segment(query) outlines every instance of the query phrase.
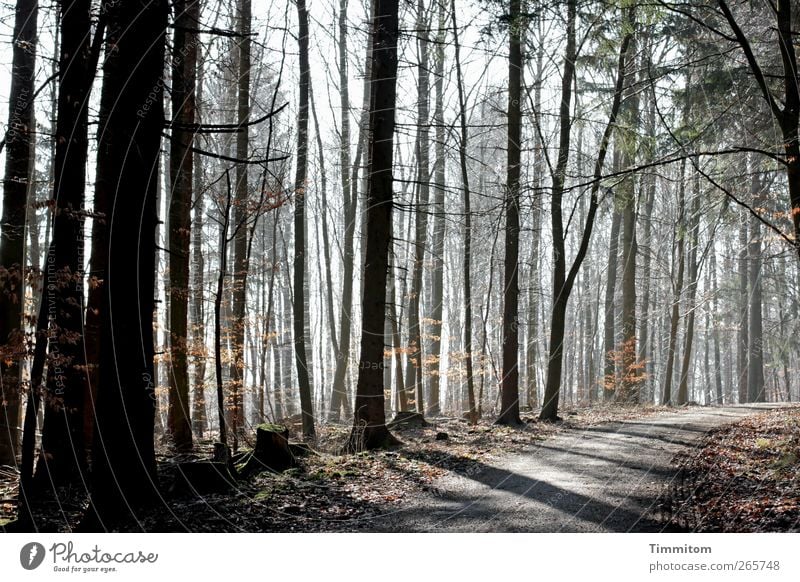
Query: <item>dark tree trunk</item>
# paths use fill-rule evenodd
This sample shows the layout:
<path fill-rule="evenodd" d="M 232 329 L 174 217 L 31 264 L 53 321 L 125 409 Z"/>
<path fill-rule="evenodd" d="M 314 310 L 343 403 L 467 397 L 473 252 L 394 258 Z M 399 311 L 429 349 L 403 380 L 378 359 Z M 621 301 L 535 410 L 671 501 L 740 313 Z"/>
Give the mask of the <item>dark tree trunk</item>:
<path fill-rule="evenodd" d="M 518 277 L 519 236 L 520 230 L 519 214 L 521 153 L 521 125 L 522 43 L 523 17 L 521 13 L 521 0 L 510 0 L 509 20 L 510 24 L 509 39 L 508 122 L 507 157 L 507 176 L 504 205 L 506 214 L 504 268 L 501 408 L 497 424 L 520 425 L 519 406 L 519 382 L 518 359 L 519 354 L 518 305 L 519 298 Z"/>
<path fill-rule="evenodd" d="M 61 4 L 61 42 L 59 90 L 54 168 L 54 198 L 57 210 L 53 220 L 53 235 L 46 265 L 46 283 L 43 298 L 49 309 L 49 359 L 41 453 L 37 466 L 37 482 L 44 487 L 79 481 L 84 478 L 87 458 L 83 408 L 87 379 L 85 374 L 83 340 L 83 255 L 84 200 L 88 149 L 88 120 L 89 98 L 96 62 L 92 59 L 90 2 Z"/>
<path fill-rule="evenodd" d="M 294 348 L 301 407 L 303 434 L 305 438 L 312 438 L 315 432 L 306 345 L 306 327 L 305 322 L 306 308 L 305 293 L 306 289 L 305 212 L 305 204 L 307 185 L 308 120 L 309 116 L 309 81 L 310 75 L 308 53 L 308 14 L 306 9 L 305 0 L 298 0 L 297 5 L 299 24 L 299 59 L 300 73 L 298 127 L 298 143 L 294 199 L 294 304 L 293 308 Z"/>
<path fill-rule="evenodd" d="M 238 441 L 244 430 L 244 392 L 245 388 L 244 343 L 247 288 L 247 278 L 249 269 L 248 242 L 248 221 L 249 181 L 247 164 L 239 163 L 236 168 L 235 201 L 233 205 L 233 215 L 232 230 L 233 240 L 231 324 L 231 364 L 229 368 L 230 394 L 230 434 L 234 450 L 238 450 Z M 251 47 L 250 31 L 252 15 L 251 0 L 239 0 L 237 8 L 238 34 L 238 76 L 237 119 L 240 129 L 237 134 L 236 145 L 236 157 L 240 160 L 248 159 L 250 147 L 249 134 L 250 107 Z"/>
<path fill-rule="evenodd" d="M 28 184 L 31 173 L 30 149 L 34 130 L 33 103 L 37 38 L 38 0 L 17 0 L 14 25 L 8 122 L 5 138 L 6 155 L 3 185 L 3 211 L 0 231 L 0 465 L 15 466 L 19 434 L 20 385 L 22 368 L 20 362 L 25 352 L 22 318 L 25 261 L 24 247 Z"/>
<path fill-rule="evenodd" d="M 386 288 L 393 199 L 392 184 L 393 143 L 395 121 L 398 24 L 398 0 L 376 0 L 372 26 L 372 59 L 369 116 L 369 138 L 366 255 L 363 278 L 364 284 L 362 303 L 362 337 L 354 420 L 348 446 L 350 450 L 374 449 L 393 445 L 397 442 L 386 426 L 383 400 L 384 322 L 386 311 Z"/>
<path fill-rule="evenodd" d="M 192 429 L 190 418 L 188 359 L 188 310 L 193 169 L 193 154 L 191 149 L 194 137 L 192 126 L 195 122 L 195 90 L 197 51 L 197 35 L 191 32 L 199 23 L 200 0 L 176 0 L 174 5 L 175 15 L 172 62 L 172 121 L 170 151 L 170 169 L 171 195 L 169 205 L 169 306 L 170 356 L 168 425 L 176 450 L 187 451 L 192 450 Z"/>
<path fill-rule="evenodd" d="M 218 250 L 219 258 L 219 272 L 217 276 L 216 289 L 214 297 L 214 354 L 217 413 L 219 428 L 219 442 L 227 454 L 228 447 L 229 416 L 226 409 L 222 365 L 222 318 L 224 287 L 224 282 L 227 275 L 228 265 L 228 248 L 231 207 L 233 196 L 230 180 L 230 171 L 226 170 L 225 175 L 227 190 L 227 196 L 223 205 L 220 226 Z"/>
<path fill-rule="evenodd" d="M 153 330 L 156 209 L 159 153 L 163 121 L 163 72 L 168 9 L 167 3 L 159 0 L 144 5 L 135 0 L 123 0 L 108 7 L 108 51 L 105 63 L 101 112 L 98 168 L 105 168 L 103 180 L 98 180 L 97 187 L 108 202 L 107 229 L 107 267 L 99 311 L 102 319 L 100 331 L 100 379 L 96 409 L 97 437 L 94 442 L 91 487 L 93 512 L 100 522 L 89 521 L 88 527 L 108 527 L 117 518 L 137 517 L 141 506 L 155 499 L 154 411 Z"/>

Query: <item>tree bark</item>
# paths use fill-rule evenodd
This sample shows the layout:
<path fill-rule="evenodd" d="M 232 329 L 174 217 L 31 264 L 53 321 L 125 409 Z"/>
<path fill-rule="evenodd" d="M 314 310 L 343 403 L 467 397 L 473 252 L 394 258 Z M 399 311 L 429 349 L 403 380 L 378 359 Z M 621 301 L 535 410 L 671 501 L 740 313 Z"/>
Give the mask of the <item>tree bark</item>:
<path fill-rule="evenodd" d="M 248 165 L 239 162 L 236 166 L 235 199 L 233 206 L 232 234 L 233 238 L 231 324 L 231 363 L 229 369 L 230 405 L 230 433 L 233 449 L 238 450 L 238 440 L 244 429 L 244 401 L 245 379 L 244 344 L 247 294 L 247 280 L 249 268 L 247 224 L 250 218 L 248 209 L 249 195 Z M 237 122 L 239 129 L 236 135 L 236 157 L 239 161 L 248 159 L 250 147 L 249 133 L 250 109 L 251 41 L 250 35 L 252 15 L 251 0 L 238 0 L 237 8 L 238 44 L 238 77 Z"/>
<path fill-rule="evenodd" d="M 86 379 L 83 343 L 83 258 L 84 199 L 88 150 L 88 119 L 89 99 L 96 61 L 92 58 L 90 2 L 61 4 L 61 47 L 53 197 L 56 202 L 56 211 L 53 221 L 53 235 L 46 265 L 46 283 L 43 298 L 49 309 L 49 356 L 41 452 L 37 466 L 36 479 L 43 488 L 84 480 L 87 463 L 86 446 L 90 438 L 84 426 L 92 421 L 92 414 L 83 415 Z M 101 38 L 103 33 L 101 25 L 97 31 Z"/>
<path fill-rule="evenodd" d="M 138 508 L 155 500 L 155 461 L 153 437 L 154 423 L 153 331 L 156 204 L 159 151 L 164 118 L 162 73 L 164 60 L 168 7 L 166 2 L 159 0 L 146 5 L 130 0 L 121 0 L 108 8 L 108 50 L 104 68 L 103 104 L 116 103 L 114 107 L 101 108 L 98 168 L 105 168 L 103 179 L 96 185 L 110 205 L 106 224 L 107 258 L 101 305 L 100 354 L 101 367 L 96 408 L 97 437 L 93 450 L 91 498 L 93 514 L 101 520 L 90 525 L 107 527 L 117 518 L 139 516 Z"/>
<path fill-rule="evenodd" d="M 197 36 L 192 30 L 198 25 L 200 9 L 199 0 L 176 0 L 174 5 L 175 15 L 172 62 L 172 123 L 170 149 L 170 169 L 171 195 L 169 205 L 169 309 L 170 357 L 168 426 L 176 450 L 182 452 L 192 450 L 192 428 L 190 418 L 188 358 L 188 312 L 193 168 L 192 146 L 195 132 L 190 127 L 195 123 L 195 92 L 197 53 Z"/>
<path fill-rule="evenodd" d="M 383 399 L 384 320 L 386 315 L 386 288 L 393 199 L 392 184 L 393 143 L 395 122 L 397 60 L 397 42 L 399 33 L 398 0 L 376 0 L 372 25 L 372 58 L 369 118 L 368 198 L 367 210 L 366 259 L 364 269 L 364 288 L 362 302 L 362 334 L 354 422 L 347 448 L 353 451 L 391 446 L 397 442 L 386 426 Z"/>
<path fill-rule="evenodd" d="M 510 0 L 509 11 L 509 61 L 508 98 L 507 176 L 504 199 L 504 205 L 506 218 L 505 233 L 502 351 L 501 408 L 497 423 L 514 426 L 522 424 L 519 414 L 518 325 L 518 302 L 519 298 L 518 277 L 519 234 L 520 230 L 519 216 L 521 152 L 521 126 L 522 42 L 523 17 L 521 11 L 521 0 Z"/>
<path fill-rule="evenodd" d="M 298 126 L 298 143 L 294 198 L 294 304 L 293 308 L 294 346 L 297 375 L 301 406 L 303 437 L 312 438 L 315 433 L 305 336 L 306 332 L 305 316 L 306 308 L 305 293 L 306 289 L 305 212 L 305 202 L 307 187 L 308 119 L 309 107 L 309 81 L 310 75 L 308 57 L 308 17 L 305 0 L 298 0 L 297 5 L 299 24 L 299 58 L 300 74 Z"/>
<path fill-rule="evenodd" d="M 33 103 L 37 38 L 38 0 L 18 0 L 16 5 L 13 40 L 8 122 L 5 138 L 6 154 L 3 188 L 3 210 L 0 234 L 0 426 L 0 465 L 15 466 L 19 435 L 20 390 L 22 367 L 20 363 L 25 353 L 22 319 L 25 262 L 24 249 L 28 183 L 31 172 L 30 150 L 35 126 Z"/>

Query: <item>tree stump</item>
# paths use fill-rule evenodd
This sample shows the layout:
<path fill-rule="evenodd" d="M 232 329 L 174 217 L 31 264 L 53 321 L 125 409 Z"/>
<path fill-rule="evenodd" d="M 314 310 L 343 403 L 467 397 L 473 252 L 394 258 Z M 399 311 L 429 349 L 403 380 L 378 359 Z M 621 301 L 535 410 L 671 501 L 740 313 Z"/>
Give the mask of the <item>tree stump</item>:
<path fill-rule="evenodd" d="M 417 412 L 398 412 L 393 420 L 388 425 L 389 428 L 421 428 L 429 426 L 423 415 Z"/>
<path fill-rule="evenodd" d="M 283 425 L 263 424 L 257 427 L 256 434 L 256 444 L 254 450 L 248 454 L 240 471 L 242 477 L 247 478 L 261 471 L 270 470 L 277 472 L 296 466 L 296 459 L 290 448 L 288 438 L 288 429 Z"/>

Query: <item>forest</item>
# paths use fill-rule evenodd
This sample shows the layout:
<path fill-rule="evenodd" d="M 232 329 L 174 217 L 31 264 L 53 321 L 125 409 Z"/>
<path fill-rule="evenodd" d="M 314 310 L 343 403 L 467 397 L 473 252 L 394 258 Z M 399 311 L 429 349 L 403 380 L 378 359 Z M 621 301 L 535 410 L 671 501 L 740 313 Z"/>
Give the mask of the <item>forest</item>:
<path fill-rule="evenodd" d="M 40 0 L 9 0 L 0 7 L 0 95 L 8 110 L 0 141 L 3 175 L 0 238 L 0 531 L 800 531 L 800 360 L 800 6 L 788 0 Z"/>

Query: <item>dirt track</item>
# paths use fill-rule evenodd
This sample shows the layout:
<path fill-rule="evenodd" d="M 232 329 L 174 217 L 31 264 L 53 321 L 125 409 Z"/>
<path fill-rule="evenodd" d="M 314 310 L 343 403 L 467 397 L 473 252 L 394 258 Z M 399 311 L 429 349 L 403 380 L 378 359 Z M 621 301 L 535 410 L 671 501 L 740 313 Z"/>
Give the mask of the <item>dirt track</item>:
<path fill-rule="evenodd" d="M 372 529 L 376 531 L 437 532 L 640 532 L 664 531 L 665 523 L 656 516 L 657 497 L 667 489 L 677 473 L 672 459 L 676 453 L 691 450 L 708 430 L 779 405 L 747 405 L 719 408 L 699 408 L 679 413 L 602 425 L 565 433 L 546 440 L 525 452 L 499 458 L 490 464 L 478 463 L 462 475 L 449 474 L 435 483 L 437 494 L 423 494 L 410 506 L 377 520 Z"/>

